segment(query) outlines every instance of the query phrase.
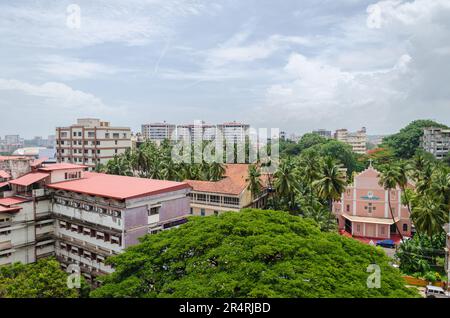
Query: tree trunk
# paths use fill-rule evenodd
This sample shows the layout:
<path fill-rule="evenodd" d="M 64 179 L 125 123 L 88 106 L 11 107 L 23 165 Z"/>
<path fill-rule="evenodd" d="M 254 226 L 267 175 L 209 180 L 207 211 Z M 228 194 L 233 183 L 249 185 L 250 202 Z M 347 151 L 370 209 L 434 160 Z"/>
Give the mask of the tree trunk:
<path fill-rule="evenodd" d="M 390 195 L 391 189 L 388 189 L 388 203 L 390 211 L 391 217 L 398 232 L 400 236 L 402 241 L 403 241 L 403 236 L 398 227 L 397 222 L 395 222 L 395 218 L 393 214 L 391 203 L 391 193 Z M 401 214 L 401 211 L 400 212 Z"/>

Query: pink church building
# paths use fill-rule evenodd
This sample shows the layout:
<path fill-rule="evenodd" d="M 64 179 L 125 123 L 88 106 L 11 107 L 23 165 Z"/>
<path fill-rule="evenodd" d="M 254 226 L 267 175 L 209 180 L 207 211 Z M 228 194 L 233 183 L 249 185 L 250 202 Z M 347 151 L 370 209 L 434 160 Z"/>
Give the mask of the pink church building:
<path fill-rule="evenodd" d="M 371 165 L 366 170 L 355 176 L 353 184 L 349 185 L 341 196 L 341 200 L 333 203 L 333 212 L 336 216 L 340 230 L 348 233 L 355 237 L 371 239 L 392 239 L 397 241 L 399 236 L 395 224 L 396 223 L 403 236 L 411 236 L 411 222 L 407 207 L 401 203 L 402 192 L 400 188 L 392 189 L 390 195 L 390 201 L 394 218 L 393 220 L 390 212 L 388 200 L 388 191 L 379 185 L 379 178 L 380 172 L 375 169 Z"/>

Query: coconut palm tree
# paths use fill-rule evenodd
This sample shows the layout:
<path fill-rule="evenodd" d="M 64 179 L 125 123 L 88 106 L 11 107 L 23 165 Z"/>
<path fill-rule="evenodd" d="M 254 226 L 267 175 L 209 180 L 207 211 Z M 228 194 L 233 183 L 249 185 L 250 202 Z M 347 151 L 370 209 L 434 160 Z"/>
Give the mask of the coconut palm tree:
<path fill-rule="evenodd" d="M 448 206 L 450 205 L 450 173 L 446 173 L 443 169 L 438 169 L 440 170 L 436 170 L 434 175 L 433 175 L 431 187 L 430 186 L 431 193 L 434 193 L 439 196 L 443 198 L 443 203 Z"/>
<path fill-rule="evenodd" d="M 251 193 L 253 199 L 255 199 L 259 194 L 261 190 L 261 179 L 260 181 L 261 174 L 257 166 L 253 164 L 248 166 L 248 176 L 246 180 L 249 186 L 249 189 Z"/>
<path fill-rule="evenodd" d="M 329 157 L 326 157 L 320 173 L 319 179 L 313 182 L 313 186 L 317 188 L 319 196 L 324 199 L 328 201 L 328 205 L 330 213 L 332 210 L 332 205 L 334 200 L 338 200 L 341 196 L 345 189 L 347 183 L 344 174 L 340 171 L 339 167 L 333 159 Z"/>
<path fill-rule="evenodd" d="M 281 161 L 280 165 L 279 165 L 277 170 L 274 174 L 275 183 L 274 181 L 275 190 L 279 197 L 286 198 L 288 201 L 289 210 L 293 210 L 295 205 L 295 195 L 298 190 L 297 186 L 297 182 L 296 169 L 290 157 L 288 159 Z"/>
<path fill-rule="evenodd" d="M 408 185 L 409 176 L 410 176 L 412 169 L 411 165 L 408 162 L 404 161 L 400 161 L 398 165 L 397 166 L 397 170 L 398 172 L 396 181 L 401 190 L 404 195 L 405 201 L 409 214 L 410 215 L 411 215 L 411 211 L 410 202 L 406 189 Z"/>
<path fill-rule="evenodd" d="M 309 198 L 300 197 L 299 200 L 301 207 L 301 215 L 306 218 L 310 218 L 314 220 L 319 226 L 321 231 L 327 231 L 325 232 L 334 231 L 337 229 L 337 225 L 335 216 L 320 202 L 315 198 L 311 201 L 311 199 Z"/>
<path fill-rule="evenodd" d="M 388 202 L 390 214 L 398 233 L 400 234 L 402 240 L 403 240 L 403 236 L 399 229 L 392 210 L 391 199 L 391 190 L 396 189 L 397 187 L 397 181 L 399 178 L 399 173 L 398 168 L 392 165 L 388 165 L 384 167 L 383 171 L 380 176 L 379 184 L 387 191 L 388 195 Z"/>
<path fill-rule="evenodd" d="M 411 217 L 416 227 L 419 232 L 424 233 L 431 238 L 435 234 L 440 233 L 443 229 L 443 225 L 448 222 L 448 211 L 440 198 L 426 194 L 428 195 L 423 196 L 418 206 L 414 207 Z"/>

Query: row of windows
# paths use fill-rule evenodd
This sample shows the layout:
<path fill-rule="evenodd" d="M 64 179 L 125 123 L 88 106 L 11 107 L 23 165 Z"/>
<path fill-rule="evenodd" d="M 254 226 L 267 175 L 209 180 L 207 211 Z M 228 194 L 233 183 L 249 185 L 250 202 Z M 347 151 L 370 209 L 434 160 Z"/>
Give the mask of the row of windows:
<path fill-rule="evenodd" d="M 60 242 L 59 245 L 61 249 L 66 250 L 66 251 L 91 260 L 100 263 L 104 263 L 105 259 L 106 258 L 102 256 L 95 253 L 90 252 L 81 248 L 79 248 L 63 242 Z M 67 256 L 67 260 L 71 262 L 74 261 L 78 261 L 68 257 Z"/>
<path fill-rule="evenodd" d="M 88 228 L 80 225 L 72 224 L 68 222 L 63 221 L 59 221 L 59 225 L 61 228 L 65 228 L 67 230 L 81 234 L 107 242 L 121 246 L 121 244 L 122 240 L 120 236 L 115 236 L 108 233 L 106 233 Z"/>
<path fill-rule="evenodd" d="M 218 195 L 209 195 L 201 193 L 190 193 L 189 195 L 192 199 L 196 201 L 203 202 L 215 203 L 219 204 L 221 203 L 221 199 L 223 200 L 223 204 L 230 205 L 239 206 L 239 198 L 235 197 L 222 196 L 222 197 Z"/>
<path fill-rule="evenodd" d="M 121 218 L 121 211 L 119 210 L 110 209 L 93 205 L 71 200 L 60 198 L 56 198 L 56 203 L 61 204 L 59 205 L 67 206 L 75 208 L 82 209 L 87 211 L 96 213 L 103 214 L 117 218 Z"/>
<path fill-rule="evenodd" d="M 76 132 L 75 130 L 72 135 L 74 137 L 82 137 L 82 132 L 80 131 Z M 89 139 L 90 138 L 94 138 L 95 136 L 95 132 L 89 131 L 87 135 Z M 66 132 L 61 132 L 61 138 L 66 138 L 68 137 L 68 133 Z M 120 134 L 118 133 L 114 133 L 112 134 L 113 138 L 120 138 Z M 110 138 L 111 134 L 109 133 L 105 133 L 105 139 L 106 139 Z M 126 138 L 128 137 L 127 133 L 122 133 L 122 138 Z"/>

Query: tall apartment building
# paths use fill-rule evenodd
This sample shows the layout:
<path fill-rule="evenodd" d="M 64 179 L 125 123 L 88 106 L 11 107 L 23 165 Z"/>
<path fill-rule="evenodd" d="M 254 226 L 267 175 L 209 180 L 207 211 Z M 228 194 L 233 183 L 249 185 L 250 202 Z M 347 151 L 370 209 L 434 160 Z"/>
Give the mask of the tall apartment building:
<path fill-rule="evenodd" d="M 163 141 L 167 139 L 172 139 L 175 137 L 176 129 L 176 125 L 163 122 L 164 123 L 159 123 L 143 124 L 141 130 L 142 136 L 145 140 L 149 140 L 159 144 Z"/>
<path fill-rule="evenodd" d="M 330 139 L 332 138 L 332 132 L 328 130 L 324 129 L 318 129 L 313 131 L 314 134 L 317 134 L 325 138 Z"/>
<path fill-rule="evenodd" d="M 211 141 L 216 138 L 216 126 L 208 124 L 202 121 L 196 121 L 194 124 L 180 125 L 177 126 L 177 140 L 184 140 L 189 141 L 193 143 L 195 140 L 200 141 L 198 140 Z"/>
<path fill-rule="evenodd" d="M 425 129 L 421 141 L 422 148 L 426 151 L 434 155 L 438 159 L 440 160 L 446 157 L 450 150 L 450 129 L 447 129 L 430 127 Z"/>
<path fill-rule="evenodd" d="M 235 122 L 230 122 L 217 125 L 217 130 L 221 133 L 225 140 L 235 143 L 240 142 L 244 142 L 246 138 L 249 134 L 250 125 L 241 123 L 238 123 L 234 121 Z"/>
<path fill-rule="evenodd" d="M 184 223 L 189 213 L 189 194 L 190 188 L 187 183 L 136 178 L 95 173 L 85 171 L 86 166 L 62 163 L 49 165 L 37 164 L 31 172 L 8 182 L 10 189 L 7 193 L 8 197 L 0 199 L 0 265 L 16 262 L 31 263 L 42 257 L 55 255 L 64 268 L 75 263 L 87 279 L 92 279 L 99 275 L 112 272 L 113 268 L 105 263 L 105 258 L 119 253 L 130 246 L 138 243 L 138 238 L 149 233 L 155 233 Z"/>
<path fill-rule="evenodd" d="M 126 127 L 112 127 L 109 122 L 101 121 L 98 119 L 78 119 L 77 124 L 67 127 L 58 127 L 56 130 L 56 152 L 58 162 L 65 163 L 73 163 L 87 165 L 91 171 L 98 164 L 105 164 L 116 155 L 122 154 L 129 148 L 131 148 L 131 129 Z"/>
<path fill-rule="evenodd" d="M 366 129 L 364 126 L 362 129 L 356 132 L 350 132 L 346 129 L 342 129 L 336 130 L 334 136 L 336 140 L 349 144 L 352 148 L 355 153 L 361 154 L 365 154 L 367 150 L 367 140 L 368 142 L 367 136 Z"/>

